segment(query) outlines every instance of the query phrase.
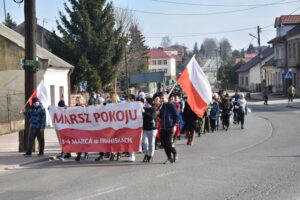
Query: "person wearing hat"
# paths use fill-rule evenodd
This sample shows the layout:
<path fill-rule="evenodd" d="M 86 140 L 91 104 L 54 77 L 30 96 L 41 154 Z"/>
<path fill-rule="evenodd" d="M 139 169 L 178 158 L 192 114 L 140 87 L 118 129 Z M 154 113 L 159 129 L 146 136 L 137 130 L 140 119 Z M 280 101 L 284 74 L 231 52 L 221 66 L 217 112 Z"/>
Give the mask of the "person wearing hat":
<path fill-rule="evenodd" d="M 23 108 L 23 113 L 28 120 L 30 121 L 29 132 L 27 147 L 26 152 L 23 156 L 31 156 L 32 154 L 32 149 L 35 138 L 37 137 L 39 144 L 39 154 L 37 155 L 41 156 L 44 155 L 44 148 L 45 144 L 44 137 L 44 131 L 46 123 L 46 114 L 45 109 L 40 103 L 39 99 L 37 98 L 33 98 L 32 101 L 32 105 L 27 111 Z"/>

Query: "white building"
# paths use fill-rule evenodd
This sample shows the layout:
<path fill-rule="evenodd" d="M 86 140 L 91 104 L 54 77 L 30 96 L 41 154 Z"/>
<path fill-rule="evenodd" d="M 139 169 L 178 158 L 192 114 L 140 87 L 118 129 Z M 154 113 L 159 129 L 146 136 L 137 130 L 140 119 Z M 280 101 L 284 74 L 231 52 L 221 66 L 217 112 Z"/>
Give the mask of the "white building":
<path fill-rule="evenodd" d="M 23 107 L 25 100 L 24 96 L 25 90 L 25 73 L 21 66 L 22 59 L 24 59 L 25 51 L 24 37 L 13 30 L 1 24 L 0 25 L 0 71 L 1 69 L 0 78 L 0 89 L 1 87 L 0 95 L 14 94 L 12 97 L 11 101 L 14 107 L 21 108 Z M 44 84 L 47 90 L 48 96 L 48 100 L 51 105 L 57 105 L 61 97 L 63 97 L 67 105 L 69 104 L 70 84 L 70 75 L 74 67 L 72 65 L 61 59 L 45 49 L 37 45 L 36 48 L 37 59 L 40 67 L 36 74 L 37 78 L 37 85 L 42 80 L 44 80 Z"/>
<path fill-rule="evenodd" d="M 167 80 L 171 80 L 169 79 L 175 80 L 176 78 L 176 61 L 175 57 L 167 53 L 160 49 L 150 49 L 148 53 L 147 52 L 148 62 L 148 70 L 151 72 L 158 72 L 162 71 L 165 72 L 165 77 L 166 75 Z"/>
<path fill-rule="evenodd" d="M 258 55 L 256 56 L 248 62 L 240 67 L 236 72 L 238 72 L 239 80 L 239 87 L 245 89 L 249 91 L 259 91 L 261 84 L 262 80 L 261 79 L 261 69 L 263 65 L 273 57 L 274 57 L 274 53 L 273 48 L 268 47 L 261 52 L 261 56 Z M 265 77 L 265 74 L 262 70 L 262 78 L 264 81 Z"/>

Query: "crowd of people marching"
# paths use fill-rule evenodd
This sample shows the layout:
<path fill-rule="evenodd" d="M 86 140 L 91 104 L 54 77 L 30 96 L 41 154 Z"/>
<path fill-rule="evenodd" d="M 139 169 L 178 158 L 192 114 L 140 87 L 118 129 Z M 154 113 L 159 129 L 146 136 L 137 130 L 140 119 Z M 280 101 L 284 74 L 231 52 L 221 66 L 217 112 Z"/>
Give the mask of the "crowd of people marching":
<path fill-rule="evenodd" d="M 159 92 L 153 95 L 146 95 L 142 90 L 136 95 L 125 95 L 120 98 L 116 92 L 107 95 L 92 93 L 86 104 L 85 104 L 81 95 L 76 97 L 76 106 L 89 106 L 103 104 L 138 101 L 142 102 L 144 106 L 143 113 L 143 122 L 142 147 L 144 155 L 143 162 L 152 162 L 155 150 L 163 147 L 167 158 L 166 163 L 175 163 L 178 159 L 178 155 L 175 147 L 174 142 L 184 136 L 187 140 L 187 145 L 193 145 L 196 137 L 194 136 L 216 131 L 222 129 L 228 131 L 232 120 L 233 124 L 240 125 L 241 129 L 244 129 L 245 117 L 247 113 L 247 102 L 243 94 L 236 90 L 235 94 L 231 96 L 224 90 L 220 90 L 219 93 L 214 93 L 210 104 L 202 117 L 197 116 L 188 104 L 188 97 L 184 96 L 180 93 L 175 93 L 171 94 Z M 129 161 L 135 161 L 135 152 L 128 153 L 120 152 L 100 152 L 95 161 L 107 159 L 112 160 L 120 160 L 122 154 L 129 157 Z M 29 139 L 29 146 L 25 155 L 31 156 L 31 148 L 33 140 L 38 137 L 41 144 L 40 154 L 43 154 L 44 149 L 44 141 L 43 137 L 39 137 L 38 130 Z M 26 117 L 31 117 L 39 114 L 42 106 L 37 103 L 28 111 L 24 113 Z M 76 161 L 89 158 L 89 152 L 77 152 Z M 57 158 L 62 159 L 71 158 L 71 154 L 62 152 Z M 62 98 L 57 105 L 60 107 L 66 107 L 64 100 Z M 45 122 L 41 122 L 41 126 L 36 125 L 36 129 L 40 129 L 45 126 Z M 33 102 L 39 102 L 36 98 Z"/>

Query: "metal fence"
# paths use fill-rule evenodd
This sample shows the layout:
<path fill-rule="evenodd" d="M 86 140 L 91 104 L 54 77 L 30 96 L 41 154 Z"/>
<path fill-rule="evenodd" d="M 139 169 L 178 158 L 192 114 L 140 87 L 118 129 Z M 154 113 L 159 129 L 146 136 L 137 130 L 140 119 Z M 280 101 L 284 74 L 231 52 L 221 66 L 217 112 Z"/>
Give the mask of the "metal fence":
<path fill-rule="evenodd" d="M 10 122 L 24 119 L 23 115 L 20 112 L 22 108 L 24 105 L 24 93 L 12 93 L 10 94 L 0 95 L 0 123 L 10 123 Z"/>

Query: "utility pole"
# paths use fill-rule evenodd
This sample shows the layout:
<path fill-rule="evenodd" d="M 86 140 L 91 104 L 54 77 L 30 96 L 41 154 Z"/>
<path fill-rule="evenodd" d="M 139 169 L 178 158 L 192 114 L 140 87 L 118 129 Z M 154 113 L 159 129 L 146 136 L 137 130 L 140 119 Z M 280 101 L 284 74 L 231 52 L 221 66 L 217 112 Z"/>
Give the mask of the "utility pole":
<path fill-rule="evenodd" d="M 257 27 L 257 36 L 254 35 L 250 33 L 249 35 L 257 39 L 258 47 L 258 49 L 259 53 L 258 51 L 259 62 L 260 74 L 261 88 L 262 90 L 263 84 L 263 73 L 262 64 L 261 60 L 262 62 L 263 57 L 261 49 L 260 35 L 261 29 L 258 25 Z"/>
<path fill-rule="evenodd" d="M 257 28 L 257 39 L 258 45 L 259 55 L 260 65 L 259 63 L 260 67 L 260 75 L 261 85 L 261 89 L 262 91 L 263 83 L 263 72 L 261 60 L 262 60 L 263 56 L 261 53 L 261 49 L 260 36 L 261 29 L 258 25 Z"/>
<path fill-rule="evenodd" d="M 25 0 L 24 3 L 25 28 L 25 58 L 23 67 L 25 72 L 25 103 L 29 99 L 33 92 L 36 87 L 36 74 L 37 70 L 36 55 L 35 31 L 36 29 L 36 4 L 35 0 Z M 29 120 L 25 118 L 25 129 L 23 133 L 23 142 L 21 136 L 20 138 L 19 151 L 21 152 L 26 150 L 28 137 L 29 133 Z M 29 106 L 27 103 L 27 110 Z"/>

